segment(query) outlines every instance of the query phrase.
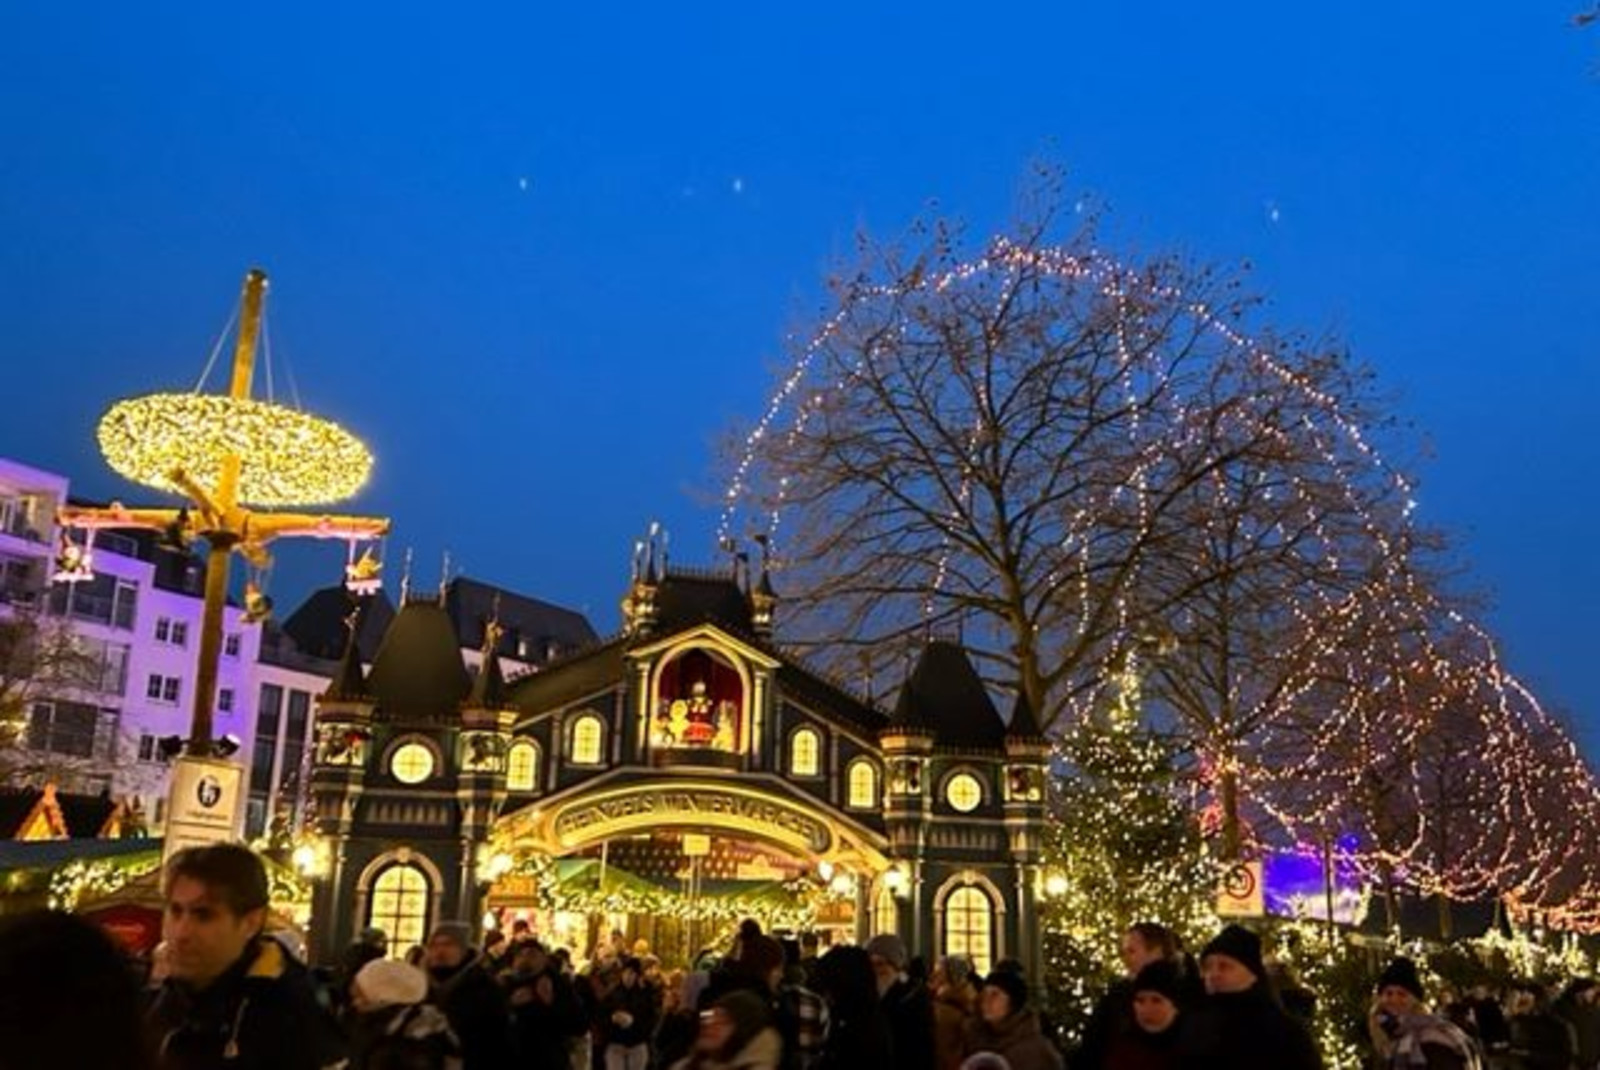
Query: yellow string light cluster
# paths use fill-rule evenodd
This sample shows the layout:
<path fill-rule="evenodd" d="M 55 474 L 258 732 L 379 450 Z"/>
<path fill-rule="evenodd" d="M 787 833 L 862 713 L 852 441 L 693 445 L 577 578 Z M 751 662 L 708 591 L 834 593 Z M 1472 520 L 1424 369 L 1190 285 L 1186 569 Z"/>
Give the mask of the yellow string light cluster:
<path fill-rule="evenodd" d="M 116 472 L 135 482 L 182 494 L 171 478 L 178 470 L 205 487 L 217 486 L 224 459 L 230 453 L 243 458 L 237 499 L 242 503 L 263 507 L 335 503 L 356 493 L 367 480 L 373 463 L 371 452 L 357 439 L 335 423 L 272 403 L 204 394 L 156 394 L 117 402 L 98 425 L 98 440 L 103 454 Z"/>

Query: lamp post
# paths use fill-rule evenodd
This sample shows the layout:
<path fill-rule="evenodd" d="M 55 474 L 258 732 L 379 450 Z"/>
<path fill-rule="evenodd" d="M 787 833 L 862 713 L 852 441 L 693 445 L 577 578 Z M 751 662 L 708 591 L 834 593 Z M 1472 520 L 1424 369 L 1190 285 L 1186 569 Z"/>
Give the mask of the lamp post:
<path fill-rule="evenodd" d="M 63 507 L 58 517 L 63 526 L 82 528 L 142 528 L 204 538 L 207 544 L 207 564 L 191 720 L 185 755 L 175 762 L 169 790 L 167 854 L 185 842 L 209 842 L 233 836 L 240 767 L 220 760 L 213 742 L 214 706 L 232 553 L 238 552 L 259 569 L 270 561 L 265 545 L 278 537 L 370 539 L 388 532 L 387 518 L 256 511 L 261 507 L 331 503 L 353 495 L 368 478 L 373 457 L 355 437 L 331 422 L 250 396 L 268 277 L 258 268 L 245 276 L 228 394 L 155 394 L 117 402 L 101 420 L 97 440 L 111 468 L 134 482 L 187 497 L 183 508 Z"/>

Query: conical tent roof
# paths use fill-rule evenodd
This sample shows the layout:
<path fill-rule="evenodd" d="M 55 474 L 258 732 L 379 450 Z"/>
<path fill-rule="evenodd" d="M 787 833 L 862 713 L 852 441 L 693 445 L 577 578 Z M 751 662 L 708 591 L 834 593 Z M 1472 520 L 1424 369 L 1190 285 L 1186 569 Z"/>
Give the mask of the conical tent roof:
<path fill-rule="evenodd" d="M 944 640 L 932 640 L 927 644 L 902 689 L 890 724 L 930 729 L 937 744 L 964 748 L 997 749 L 1003 746 L 1006 728 L 985 686 L 964 649 L 958 644 Z"/>

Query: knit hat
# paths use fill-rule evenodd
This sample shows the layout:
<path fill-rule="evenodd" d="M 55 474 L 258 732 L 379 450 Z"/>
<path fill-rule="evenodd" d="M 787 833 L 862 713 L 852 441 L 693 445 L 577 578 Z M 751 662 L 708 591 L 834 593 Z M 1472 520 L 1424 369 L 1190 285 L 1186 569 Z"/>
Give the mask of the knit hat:
<path fill-rule="evenodd" d="M 441 937 L 452 940 L 465 949 L 473 947 L 472 934 L 472 927 L 469 923 L 462 921 L 444 921 L 437 924 L 431 932 L 429 939 Z"/>
<path fill-rule="evenodd" d="M 743 941 L 739 963 L 746 973 L 764 979 L 772 970 L 782 967 L 785 961 L 782 946 L 774 939 L 766 935 L 754 936 Z"/>
<path fill-rule="evenodd" d="M 1256 934 L 1236 924 L 1229 924 L 1203 948 L 1201 960 L 1213 955 L 1223 955 L 1239 963 L 1259 979 L 1265 980 L 1267 975 L 1262 958 L 1261 940 Z"/>
<path fill-rule="evenodd" d="M 1182 977 L 1179 967 L 1173 962 L 1166 960 L 1158 960 L 1148 964 L 1140 970 L 1133 982 L 1132 991 L 1135 995 L 1141 992 L 1154 992 L 1160 994 L 1175 1005 L 1181 1005 Z"/>
<path fill-rule="evenodd" d="M 866 946 L 869 955 L 880 957 L 897 970 L 903 970 L 908 960 L 908 952 L 904 941 L 895 934 L 883 933 L 871 938 Z"/>
<path fill-rule="evenodd" d="M 429 979 L 420 969 L 398 960 L 375 959 L 362 967 L 355 976 L 355 984 L 367 1001 L 375 1007 L 418 1004 L 427 998 Z"/>
<path fill-rule="evenodd" d="M 1420 1000 L 1425 998 L 1423 987 L 1416 964 L 1408 958 L 1400 957 L 1390 962 L 1379 977 L 1375 988 L 1380 991 L 1391 986 L 1403 988 Z"/>
<path fill-rule="evenodd" d="M 1006 993 L 1009 1000 L 1011 1013 L 1015 1014 L 1024 1008 L 1028 999 L 1028 986 L 1026 980 L 1020 973 L 996 970 L 985 979 L 984 986 L 997 988 Z"/>

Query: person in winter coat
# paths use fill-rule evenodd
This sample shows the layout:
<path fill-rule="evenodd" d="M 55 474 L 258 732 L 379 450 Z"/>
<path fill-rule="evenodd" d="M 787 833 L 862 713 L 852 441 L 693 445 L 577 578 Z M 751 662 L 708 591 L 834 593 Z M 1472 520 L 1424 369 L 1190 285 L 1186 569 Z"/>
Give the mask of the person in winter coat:
<path fill-rule="evenodd" d="M 510 1062 L 509 1020 L 506 997 L 499 984 L 489 972 L 480 953 L 471 944 L 471 928 L 466 922 L 441 922 L 428 937 L 424 961 L 431 981 L 432 1002 L 444 1012 L 461 1045 L 464 1070 L 498 1070 Z"/>
<path fill-rule="evenodd" d="M 1428 1013 L 1424 1000 L 1424 991 L 1416 965 L 1409 959 L 1402 957 L 1392 961 L 1379 977 L 1376 987 L 1376 1000 L 1369 1016 L 1369 1025 L 1379 1066 L 1396 1070 L 1422 1069 L 1431 1070 L 1479 1070 L 1480 1059 L 1476 1043 L 1448 1019 Z"/>
<path fill-rule="evenodd" d="M 1571 1026 L 1575 1035 L 1579 1070 L 1597 1070 L 1600 1066 L 1600 986 L 1591 978 L 1578 978 L 1570 983 L 1553 1005 L 1555 1013 Z"/>
<path fill-rule="evenodd" d="M 1180 1065 L 1186 1070 L 1321 1070 L 1321 1054 L 1306 1027 L 1284 1011 L 1268 984 L 1259 936 L 1237 925 L 1229 925 L 1202 950 L 1201 969 L 1208 996 L 1199 1008 L 1186 1016 L 1180 1040 Z"/>
<path fill-rule="evenodd" d="M 589 1023 L 583 1005 L 573 985 L 544 946 L 536 939 L 526 938 L 517 943 L 510 955 L 510 970 L 500 978 L 508 997 L 513 1050 L 520 1070 L 571 1070 L 570 1052 L 574 1039 L 586 1034 Z"/>
<path fill-rule="evenodd" d="M 350 986 L 350 1059 L 347 1070 L 462 1070 L 460 1047 L 444 1013 L 428 1002 L 428 978 L 420 969 L 400 961 L 378 958 L 367 963 L 357 973 Z"/>
<path fill-rule="evenodd" d="M 1544 987 L 1532 982 L 1520 985 L 1513 995 L 1512 1012 L 1509 1022 L 1511 1039 L 1509 1052 L 1519 1070 L 1570 1070 L 1576 1058 L 1577 1039 L 1569 1024 L 1552 1012 L 1547 1002 Z"/>
<path fill-rule="evenodd" d="M 1178 1044 L 1181 1034 L 1182 1005 L 1184 1001 L 1183 972 L 1175 961 L 1157 960 L 1143 967 L 1131 983 L 1133 1022 L 1112 1040 L 1103 1065 L 1109 1070 L 1176 1070 L 1180 1066 Z"/>
<path fill-rule="evenodd" d="M 649 1062 L 649 1042 L 654 1032 L 658 1013 L 656 992 L 642 982 L 642 971 L 640 961 L 631 957 L 621 959 L 620 981 L 602 1001 L 598 1022 L 603 1041 L 606 1070 L 645 1070 Z"/>
<path fill-rule="evenodd" d="M 1061 1070 L 1064 1064 L 1061 1056 L 1049 1039 L 1041 1031 L 1037 1013 L 1028 1006 L 1028 990 L 1025 978 L 1020 973 L 996 970 L 986 979 L 981 993 L 979 1015 L 967 1028 L 965 1050 L 968 1055 L 989 1052 L 1002 1056 L 1014 1070 Z"/>
<path fill-rule="evenodd" d="M 950 955 L 936 962 L 931 980 L 934 1021 L 934 1042 L 936 1066 L 940 1070 L 959 1070 L 964 1060 L 965 1033 L 968 1024 L 977 1014 L 979 994 L 973 979 L 973 966 L 970 959 L 962 955 Z"/>
<path fill-rule="evenodd" d="M 1105 1070 L 1107 1054 L 1113 1041 L 1133 1026 L 1133 995 L 1131 987 L 1133 980 L 1144 967 L 1157 961 L 1168 961 L 1181 966 L 1179 943 L 1175 934 L 1165 926 L 1150 921 L 1132 925 L 1121 937 L 1119 952 L 1125 975 L 1113 983 L 1097 1002 L 1085 1027 L 1080 1045 L 1068 1061 L 1072 1070 Z M 1186 990 L 1182 1003 L 1194 1002 Z"/>
<path fill-rule="evenodd" d="M 905 942 L 895 934 L 881 934 L 868 941 L 867 949 L 876 979 L 876 988 L 891 1030 L 895 1070 L 934 1070 L 934 1026 L 931 996 L 926 985 L 912 981 L 907 974 L 909 958 Z"/>
<path fill-rule="evenodd" d="M 0 921 L 0 1066 L 8 1070 L 54 1070 L 59 1067 L 115 1067 L 119 1070 L 151 1070 L 155 1065 L 154 1045 L 144 1022 L 145 1003 L 135 967 L 99 926 L 74 915 L 49 910 L 8 916 Z"/>
<path fill-rule="evenodd" d="M 255 854 L 241 845 L 223 843 L 187 848 L 172 856 L 164 874 L 164 939 L 168 949 L 168 975 L 150 1010 L 150 1021 L 159 1038 L 159 1061 L 164 1070 L 314 1070 L 343 1062 L 343 1047 L 332 1021 L 317 1000 L 305 967 L 293 959 L 277 941 L 263 935 L 268 903 L 266 869 Z"/>
<path fill-rule="evenodd" d="M 767 1002 L 755 993 L 740 989 L 724 994 L 701 1013 L 699 1030 L 692 1052 L 672 1065 L 671 1070 L 778 1070 L 783 1054 L 782 1040 L 773 1024 Z"/>
<path fill-rule="evenodd" d="M 830 1026 L 818 1066 L 824 1070 L 857 1070 L 895 1066 L 889 1022 L 880 1005 L 870 956 L 863 947 L 838 946 L 831 949 L 818 960 L 815 976 L 817 989 L 828 1004 Z"/>

